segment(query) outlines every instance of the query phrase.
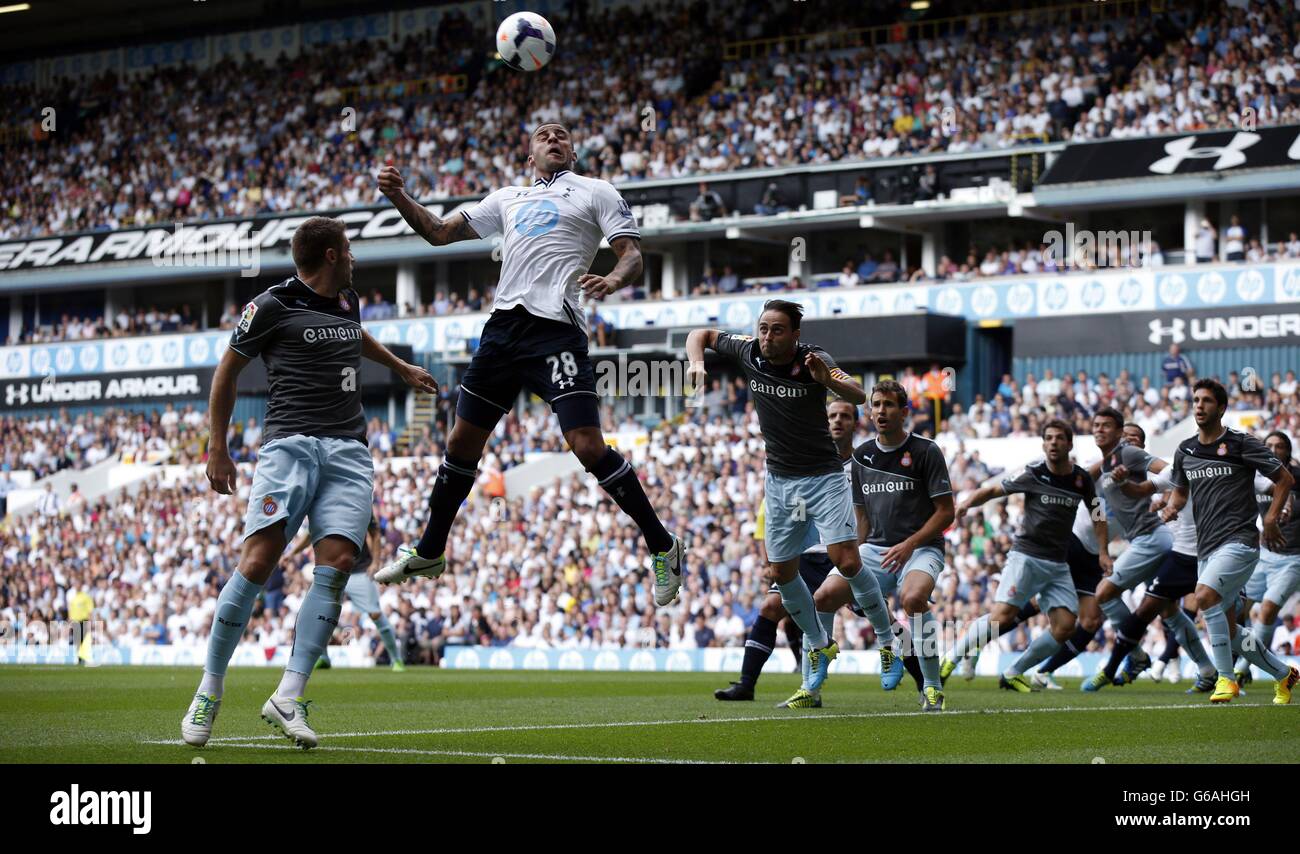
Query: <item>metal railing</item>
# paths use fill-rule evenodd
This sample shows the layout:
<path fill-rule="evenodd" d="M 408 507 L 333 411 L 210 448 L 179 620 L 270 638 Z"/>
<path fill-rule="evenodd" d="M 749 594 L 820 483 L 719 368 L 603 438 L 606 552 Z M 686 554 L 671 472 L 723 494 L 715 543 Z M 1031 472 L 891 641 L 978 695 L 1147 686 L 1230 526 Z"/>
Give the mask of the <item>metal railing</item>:
<path fill-rule="evenodd" d="M 1165 8 L 1165 0 L 1110 0 L 1099 2 L 1086 2 L 911 21 L 904 21 L 855 29 L 847 29 L 729 42 L 723 46 L 723 61 L 731 61 L 763 57 L 782 49 L 789 54 L 816 53 L 855 49 L 951 37 L 974 31 L 972 24 L 978 21 L 978 32 L 1018 31 L 1026 27 L 1049 25 L 1059 26 L 1118 19 L 1141 13 L 1161 14 Z"/>

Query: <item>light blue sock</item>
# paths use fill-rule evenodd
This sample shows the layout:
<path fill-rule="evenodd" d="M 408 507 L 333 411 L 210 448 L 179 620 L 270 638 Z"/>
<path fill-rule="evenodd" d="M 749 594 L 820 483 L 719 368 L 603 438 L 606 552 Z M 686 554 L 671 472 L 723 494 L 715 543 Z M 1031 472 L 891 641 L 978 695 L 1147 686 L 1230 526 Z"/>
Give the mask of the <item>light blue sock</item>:
<path fill-rule="evenodd" d="M 1260 643 L 1250 628 L 1239 627 L 1237 634 L 1233 639 L 1232 646 L 1234 652 L 1242 655 L 1245 660 L 1259 667 L 1279 681 L 1286 678 L 1289 673 L 1290 667 Z"/>
<path fill-rule="evenodd" d="M 802 577 L 796 574 L 790 582 L 777 584 L 783 606 L 790 617 L 810 639 L 813 648 L 824 648 L 829 642 L 817 617 L 812 595 Z"/>
<path fill-rule="evenodd" d="M 1062 648 L 1063 644 L 1055 639 L 1049 631 L 1044 631 L 1038 637 L 1034 639 L 1024 652 L 1004 674 L 1005 676 L 1022 675 L 1035 666 L 1049 658 Z"/>
<path fill-rule="evenodd" d="M 835 612 L 825 612 L 817 611 L 818 620 L 829 641 L 834 639 L 834 632 Z"/>
<path fill-rule="evenodd" d="M 810 660 L 808 654 L 811 648 L 807 635 L 803 634 L 801 644 L 801 668 L 802 680 L 800 686 L 801 690 L 808 690 L 809 683 L 811 672 Z"/>
<path fill-rule="evenodd" d="M 893 621 L 874 573 L 863 567 L 857 574 L 848 580 L 854 599 L 869 620 L 882 646 L 893 647 L 894 633 L 891 627 Z"/>
<path fill-rule="evenodd" d="M 401 661 L 402 657 L 399 651 L 394 631 L 386 616 L 381 612 L 378 617 L 373 619 L 391 662 L 396 663 Z"/>
<path fill-rule="evenodd" d="M 1202 610 L 1202 616 L 1206 625 L 1210 641 L 1210 655 L 1219 676 L 1235 680 L 1228 618 L 1224 612 L 1222 602 Z"/>
<path fill-rule="evenodd" d="M 955 662 L 960 662 L 963 658 L 977 653 L 990 638 L 989 634 L 991 622 L 990 614 L 985 614 L 969 625 L 967 629 L 956 641 L 946 657 Z"/>
<path fill-rule="evenodd" d="M 922 674 L 924 688 L 941 688 L 939 649 L 939 637 L 940 623 L 931 612 L 929 610 L 913 616 L 913 646 Z"/>
<path fill-rule="evenodd" d="M 342 594 L 348 575 L 332 567 L 317 565 L 313 571 L 313 582 L 302 602 L 297 618 L 290 660 L 286 670 L 305 675 L 310 674 L 316 662 L 325 649 L 332 634 L 337 625 L 341 607 Z"/>
<path fill-rule="evenodd" d="M 1100 604 L 1100 608 L 1116 630 L 1127 618 L 1131 616 L 1131 611 L 1119 595 L 1116 598 Z"/>
<path fill-rule="evenodd" d="M 1271 652 L 1271 646 L 1273 637 L 1278 624 L 1276 620 L 1273 623 L 1266 625 L 1255 623 L 1251 626 L 1251 631 L 1262 648 Z"/>
<path fill-rule="evenodd" d="M 214 677 L 219 684 L 200 689 L 206 691 L 216 687 L 212 692 L 220 696 L 220 681 L 225 676 L 229 661 L 241 638 L 250 616 L 253 605 L 263 586 L 250 581 L 237 569 L 223 588 L 219 596 L 214 614 L 207 652 L 205 668 L 205 682 L 213 682 L 206 677 Z"/>
<path fill-rule="evenodd" d="M 1198 630 L 1194 621 L 1179 607 L 1173 616 L 1162 620 L 1166 630 L 1171 632 L 1184 652 L 1190 657 L 1202 673 L 1213 667 L 1203 644 Z"/>

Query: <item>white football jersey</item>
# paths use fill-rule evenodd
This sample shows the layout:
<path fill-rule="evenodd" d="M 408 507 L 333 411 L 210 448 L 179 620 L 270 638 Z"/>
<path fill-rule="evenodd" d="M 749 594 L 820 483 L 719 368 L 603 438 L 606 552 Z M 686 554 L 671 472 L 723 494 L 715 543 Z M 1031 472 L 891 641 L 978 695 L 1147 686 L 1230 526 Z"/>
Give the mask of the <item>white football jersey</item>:
<path fill-rule="evenodd" d="M 494 309 L 506 309 L 521 305 L 534 315 L 572 324 L 586 332 L 586 320 L 579 301 L 578 279 L 589 270 L 603 236 L 611 242 L 621 236 L 641 237 L 630 207 L 610 183 L 560 170 L 548 181 L 537 179 L 531 187 L 513 186 L 497 189 L 463 215 L 481 239 L 497 233 L 503 235 L 501 271 L 493 304 Z"/>

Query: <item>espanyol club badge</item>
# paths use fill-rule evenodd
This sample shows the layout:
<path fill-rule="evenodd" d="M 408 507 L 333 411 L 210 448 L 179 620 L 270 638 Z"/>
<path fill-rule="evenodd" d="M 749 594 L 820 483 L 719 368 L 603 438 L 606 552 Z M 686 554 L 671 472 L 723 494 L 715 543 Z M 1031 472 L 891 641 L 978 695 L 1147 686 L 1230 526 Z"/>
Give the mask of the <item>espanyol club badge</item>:
<path fill-rule="evenodd" d="M 910 456 L 910 452 L 905 452 L 900 461 L 900 465 L 904 467 L 910 467 L 912 463 L 912 460 Z"/>
<path fill-rule="evenodd" d="M 1077 488 L 1082 489 L 1083 483 L 1082 476 L 1076 476 L 1075 484 Z"/>
<path fill-rule="evenodd" d="M 1220 456 L 1225 456 L 1227 453 L 1226 443 L 1220 443 L 1217 449 L 1217 454 Z"/>
<path fill-rule="evenodd" d="M 339 296 L 339 304 L 340 308 L 344 311 L 350 311 L 350 304 L 345 295 L 341 294 Z"/>
<path fill-rule="evenodd" d="M 268 497 L 263 501 L 262 509 L 265 515 L 270 516 L 274 515 L 278 508 L 277 502 L 272 497 Z"/>

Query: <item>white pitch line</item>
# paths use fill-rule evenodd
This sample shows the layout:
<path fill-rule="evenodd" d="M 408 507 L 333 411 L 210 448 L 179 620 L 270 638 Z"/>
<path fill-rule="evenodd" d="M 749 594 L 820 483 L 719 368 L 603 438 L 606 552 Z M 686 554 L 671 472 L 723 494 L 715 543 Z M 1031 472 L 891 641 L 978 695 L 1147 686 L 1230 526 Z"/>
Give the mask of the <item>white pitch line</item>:
<path fill-rule="evenodd" d="M 457 750 L 434 750 L 407 748 L 350 747 L 327 746 L 301 752 L 333 751 L 353 753 L 357 752 L 471 758 L 533 759 L 538 760 L 583 762 L 592 763 L 695 765 L 726 764 L 730 763 L 699 760 L 640 757 L 590 756 L 551 754 L 461 751 Z M 222 747 L 257 749 L 302 750 L 294 746 L 279 744 L 224 743 Z"/>
<path fill-rule="evenodd" d="M 743 723 L 799 720 L 816 721 L 928 717 L 943 718 L 968 715 L 1033 714 L 1164 710 L 1179 711 L 1218 708 L 1272 708 L 1272 704 L 1250 704 L 1241 703 L 1224 706 L 1155 704 L 1124 706 L 1101 706 L 950 710 L 939 713 L 915 711 L 827 714 L 800 714 L 785 716 L 758 716 L 639 721 L 519 725 L 347 732 L 343 733 L 321 733 L 326 738 L 388 737 L 420 735 L 454 735 L 588 729 Z M 278 740 L 284 736 L 268 734 L 259 736 L 235 736 L 212 738 L 208 743 L 222 743 Z M 185 744 L 180 740 L 146 740 L 145 744 L 174 745 Z"/>

